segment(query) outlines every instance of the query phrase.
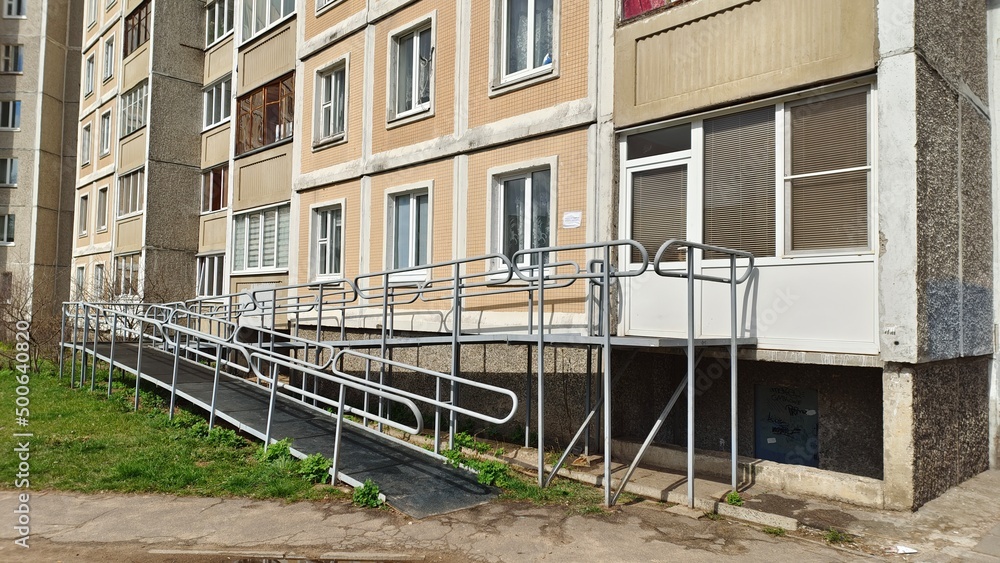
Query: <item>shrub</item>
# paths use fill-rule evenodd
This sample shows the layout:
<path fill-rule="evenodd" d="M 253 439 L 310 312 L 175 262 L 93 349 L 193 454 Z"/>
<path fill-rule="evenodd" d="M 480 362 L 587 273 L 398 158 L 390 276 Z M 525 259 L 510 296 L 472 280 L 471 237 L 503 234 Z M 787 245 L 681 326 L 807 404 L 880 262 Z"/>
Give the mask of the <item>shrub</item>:
<path fill-rule="evenodd" d="M 356 505 L 362 507 L 377 508 L 382 505 L 382 501 L 379 497 L 380 493 L 379 487 L 370 479 L 366 479 L 363 485 L 354 490 L 352 498 L 352 502 Z"/>
<path fill-rule="evenodd" d="M 332 462 L 320 453 L 314 453 L 302 460 L 299 465 L 298 472 L 300 475 L 314 483 L 325 483 L 330 474 L 328 470 L 332 467 Z"/>
<path fill-rule="evenodd" d="M 725 500 L 728 505 L 740 507 L 744 505 L 744 500 L 738 491 L 731 491 L 726 495 Z"/>
<path fill-rule="evenodd" d="M 242 438 L 234 431 L 229 429 L 216 426 L 211 429 L 207 435 L 207 441 L 213 445 L 223 447 L 240 448 L 246 446 L 246 441 Z"/>
<path fill-rule="evenodd" d="M 293 457 L 290 451 L 290 440 L 286 438 L 273 443 L 268 447 L 262 446 L 258 448 L 255 457 L 259 462 L 268 463 L 272 463 L 282 461 L 291 461 Z"/>

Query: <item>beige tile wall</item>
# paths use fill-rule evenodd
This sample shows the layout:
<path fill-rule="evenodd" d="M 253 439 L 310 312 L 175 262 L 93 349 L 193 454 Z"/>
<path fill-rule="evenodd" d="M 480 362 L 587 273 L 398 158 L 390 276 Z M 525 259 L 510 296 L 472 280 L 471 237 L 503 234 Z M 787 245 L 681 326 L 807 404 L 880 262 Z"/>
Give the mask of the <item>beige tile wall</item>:
<path fill-rule="evenodd" d="M 364 32 L 359 32 L 313 56 L 304 62 L 303 90 L 302 95 L 304 111 L 297 134 L 301 135 L 301 171 L 310 172 L 340 163 L 356 160 L 362 156 L 363 122 L 363 99 L 365 94 L 364 73 Z M 317 93 L 315 87 L 316 70 L 342 58 L 349 54 L 348 77 L 346 139 L 343 143 L 313 149 L 314 119 L 316 112 Z"/>
<path fill-rule="evenodd" d="M 312 38 L 345 19 L 360 12 L 366 8 L 366 0 L 347 0 L 338 3 L 334 6 L 324 10 L 320 15 L 316 16 L 315 2 L 309 1 L 304 9 L 304 34 L 306 42 Z"/>
<path fill-rule="evenodd" d="M 292 283 L 305 283 L 311 281 L 310 263 L 312 218 L 311 213 L 311 206 L 328 202 L 332 203 L 342 199 L 344 207 L 342 214 L 344 239 L 344 278 L 351 279 L 358 275 L 360 266 L 359 252 L 361 248 L 361 186 L 360 179 L 307 191 L 300 194 L 299 223 L 299 238 L 297 242 L 298 258 L 298 272 Z"/>

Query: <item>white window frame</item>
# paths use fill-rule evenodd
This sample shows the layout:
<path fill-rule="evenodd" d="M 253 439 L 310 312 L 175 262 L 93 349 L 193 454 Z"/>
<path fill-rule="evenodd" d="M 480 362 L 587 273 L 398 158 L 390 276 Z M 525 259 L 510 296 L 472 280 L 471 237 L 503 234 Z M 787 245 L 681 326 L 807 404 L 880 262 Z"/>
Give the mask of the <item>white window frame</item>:
<path fill-rule="evenodd" d="M 76 300 L 85 300 L 86 266 L 77 266 L 74 281 L 73 294 Z"/>
<path fill-rule="evenodd" d="M 682 118 L 636 129 L 629 134 L 636 134 L 691 123 L 691 149 L 631 160 L 627 159 L 627 134 L 620 137 L 619 146 L 621 178 L 621 205 L 619 211 L 619 225 L 626 238 L 631 237 L 632 177 L 635 172 L 684 164 L 688 166 L 686 239 L 695 242 L 704 241 L 704 145 L 703 122 L 708 119 L 763 107 L 775 108 L 775 159 L 775 256 L 755 258 L 757 266 L 784 265 L 792 263 L 816 263 L 869 262 L 874 259 L 877 237 L 877 159 L 875 142 L 877 129 L 877 88 L 874 81 L 863 79 L 845 84 L 831 85 L 748 104 L 715 110 L 691 117 Z M 870 153 L 869 164 L 870 172 L 868 188 L 868 248 L 841 248 L 790 252 L 790 197 L 786 194 L 785 175 L 787 158 L 786 149 L 790 128 L 786 115 L 787 107 L 862 92 L 868 91 L 868 144 Z M 699 257 L 700 267 L 716 267 L 728 264 L 728 259 L 703 259 Z M 630 253 L 624 253 L 623 268 L 632 266 Z M 669 268 L 685 268 L 682 262 L 669 262 Z"/>
<path fill-rule="evenodd" d="M 93 265 L 92 286 L 92 296 L 98 300 L 103 300 L 105 296 L 104 291 L 105 278 L 104 275 L 104 263 L 96 263 Z"/>
<path fill-rule="evenodd" d="M 225 270 L 225 253 L 217 253 L 197 257 L 196 286 L 196 293 L 198 297 L 215 297 L 227 294 Z M 207 286 L 211 282 L 211 287 Z"/>
<path fill-rule="evenodd" d="M 347 141 L 349 94 L 349 54 L 336 60 L 315 72 L 315 104 L 313 129 L 314 133 L 313 146 L 327 145 Z M 332 87 L 336 73 L 343 71 L 343 95 L 339 101 L 342 108 L 343 120 L 343 126 L 341 131 L 327 133 L 323 128 L 326 112 L 331 112 L 330 120 L 333 124 L 333 111 L 338 100 L 334 94 L 330 95 L 330 102 L 324 102 L 327 91 L 326 81 L 329 77 Z"/>
<path fill-rule="evenodd" d="M 108 205 L 109 199 L 108 200 L 109 186 L 102 186 L 98 191 L 96 200 L 95 219 L 95 232 L 102 232 L 107 230 Z"/>
<path fill-rule="evenodd" d="M 116 197 L 117 201 L 116 216 L 119 219 L 125 218 L 141 214 L 144 209 L 146 175 L 144 166 L 125 173 L 119 175 L 117 186 Z"/>
<path fill-rule="evenodd" d="M 88 123 L 81 128 L 80 143 L 80 148 L 81 166 L 86 166 L 90 164 L 91 160 L 92 147 L 91 143 L 92 139 L 92 127 L 91 123 Z"/>
<path fill-rule="evenodd" d="M 113 77 L 116 57 L 115 48 L 115 37 L 112 33 L 104 42 L 104 53 L 102 79 L 105 83 Z"/>
<path fill-rule="evenodd" d="M 21 100 L 5 100 L 0 102 L 0 108 L 6 105 L 6 110 L 0 109 L 0 114 L 5 112 L 8 117 L 8 122 L 5 123 L 0 120 L 0 130 L 15 131 L 20 130 Z"/>
<path fill-rule="evenodd" d="M 16 219 L 15 214 L 11 213 L 0 215 L 0 246 L 13 246 L 15 237 L 10 234 L 11 226 L 12 222 L 16 230 Z"/>
<path fill-rule="evenodd" d="M 78 206 L 77 215 L 77 235 L 80 237 L 86 236 L 89 231 L 89 194 L 80 195 Z"/>
<path fill-rule="evenodd" d="M 297 0 L 244 0 L 243 5 L 241 35 L 243 44 L 262 34 L 293 16 L 296 12 L 295 4 Z M 258 28 L 254 25 L 255 15 L 263 9 L 263 25 Z M 273 4 L 279 7 L 278 15 L 272 19 L 272 13 L 270 9 Z M 291 9 L 287 9 L 290 3 Z M 250 27 L 246 27 L 249 22 Z"/>
<path fill-rule="evenodd" d="M 228 163 L 222 164 L 202 171 L 201 196 L 200 214 L 212 214 L 227 209 L 229 206 L 228 198 L 229 194 L 229 189 L 231 181 Z M 224 170 L 223 195 L 221 206 L 217 209 L 205 209 L 205 193 L 206 189 L 212 190 L 215 184 L 209 185 L 214 171 L 220 168 Z"/>
<path fill-rule="evenodd" d="M 112 126 L 112 111 L 109 109 L 101 114 L 100 119 L 99 155 L 103 157 L 110 154 L 111 148 Z"/>
<path fill-rule="evenodd" d="M 316 281 L 344 278 L 346 259 L 345 245 L 346 239 L 346 199 L 342 198 L 315 204 L 310 207 L 310 279 Z M 335 240 L 327 233 L 321 232 L 321 214 L 330 213 L 338 210 L 340 214 L 340 227 Z M 327 256 L 327 264 L 334 266 L 335 271 L 322 272 L 320 266 L 320 257 L 324 250 L 324 243 Z M 340 260 L 335 263 L 333 258 L 336 254 L 334 250 L 336 244 L 339 244 L 340 254 Z M 333 231 L 333 221 L 328 221 L 329 229 Z"/>
<path fill-rule="evenodd" d="M 334 6 L 339 4 L 343 2 L 343 0 L 315 0 L 315 14 L 318 15 L 330 9 Z"/>
<path fill-rule="evenodd" d="M 4 170 L 4 175 L 0 177 L 0 187 L 17 187 L 19 177 L 18 173 L 19 169 L 18 157 L 5 157 L 0 159 L 0 160 L 5 161 Z"/>
<path fill-rule="evenodd" d="M 121 110 L 120 115 L 120 138 L 123 138 L 141 129 L 146 125 L 147 94 L 148 91 L 147 84 L 145 81 L 126 92 L 122 93 L 120 101 Z"/>
<path fill-rule="evenodd" d="M 92 27 L 96 24 L 97 20 L 97 12 L 98 0 L 87 0 L 86 11 L 87 12 L 86 17 L 87 27 L 88 29 Z"/>
<path fill-rule="evenodd" d="M 141 294 L 142 253 L 140 252 L 129 253 L 116 255 L 114 261 L 114 281 L 113 290 L 116 296 L 137 296 Z M 123 274 L 127 267 L 129 274 L 127 278 Z M 126 288 L 126 279 L 129 282 Z"/>
<path fill-rule="evenodd" d="M 203 130 L 208 130 L 231 120 L 233 102 L 232 89 L 232 74 L 228 75 L 208 86 L 203 91 Z M 220 100 L 218 107 L 218 115 L 216 115 L 216 100 Z"/>
<path fill-rule="evenodd" d="M 555 246 L 558 227 L 558 156 L 551 156 L 490 168 L 487 172 L 487 184 L 490 188 L 486 203 L 486 253 L 503 254 L 503 210 L 504 182 L 518 178 L 527 177 L 529 182 L 526 186 L 526 199 L 529 203 L 527 213 L 530 217 L 530 174 L 542 170 L 548 170 L 550 187 L 549 200 L 550 219 L 549 224 L 549 246 Z M 501 262 L 492 265 L 497 271 L 506 272 L 505 266 Z M 520 264 L 522 270 L 530 267 L 530 261 Z"/>
<path fill-rule="evenodd" d="M 9 19 L 22 19 L 26 18 L 26 10 L 27 0 L 5 0 L 3 17 Z"/>
<path fill-rule="evenodd" d="M 206 34 L 206 46 L 210 47 L 232 34 L 234 27 L 234 19 L 236 18 L 235 5 L 235 0 L 212 0 L 206 6 L 205 24 Z M 220 34 L 215 34 L 216 24 L 215 29 L 210 25 L 213 21 L 210 17 L 214 10 L 215 22 L 218 22 L 221 15 L 223 23 L 223 32 Z"/>
<path fill-rule="evenodd" d="M 389 87 L 387 93 L 387 121 L 390 127 L 408 123 L 434 115 L 435 92 L 436 44 L 436 26 L 437 20 L 436 11 L 390 32 L 388 39 L 388 51 L 387 80 Z M 399 71 L 398 58 L 399 46 L 402 40 L 410 35 L 416 44 L 418 34 L 426 30 L 430 30 L 430 55 L 428 85 L 428 101 L 421 104 L 416 103 L 419 93 L 419 49 L 415 43 L 413 54 L 414 71 L 411 86 L 413 105 L 410 109 L 401 112 L 397 112 L 397 84 Z"/>
<path fill-rule="evenodd" d="M 506 73 L 506 63 L 508 51 L 507 38 L 507 8 L 510 0 L 494 0 L 491 4 L 491 19 L 494 23 L 491 30 L 493 37 L 490 43 L 491 54 L 489 59 L 491 82 L 491 95 L 497 94 L 558 77 L 561 13 L 559 0 L 553 0 L 552 30 L 550 62 L 536 67 L 531 67 L 512 73 Z M 529 16 L 528 35 L 533 37 L 534 23 L 534 0 L 529 0 Z M 530 51 L 528 55 L 529 64 L 534 64 Z M 531 42 L 529 50 L 534 46 Z"/>
<path fill-rule="evenodd" d="M 84 97 L 87 97 L 93 94 L 94 88 L 95 58 L 96 60 L 95 54 L 93 52 L 85 58 L 84 82 Z"/>
<path fill-rule="evenodd" d="M 233 215 L 233 257 L 231 266 L 233 274 L 258 273 L 283 273 L 288 271 L 288 264 L 279 264 L 279 249 L 281 245 L 281 215 L 282 211 L 288 214 L 289 227 L 283 240 L 288 247 L 286 254 L 290 255 L 292 249 L 291 242 L 290 207 L 288 203 L 250 210 Z M 264 260 L 264 249 L 267 243 L 264 239 L 265 231 L 265 216 L 270 213 L 275 213 L 275 236 L 273 266 L 263 266 Z M 258 234 L 258 266 L 249 267 L 250 234 L 249 221 L 254 220 L 261 222 Z M 235 239 L 238 234 L 239 225 L 237 223 L 242 220 L 247 221 L 247 225 L 243 230 L 243 251 L 238 261 Z"/>
<path fill-rule="evenodd" d="M 24 50 L 22 44 L 4 44 L 0 58 L 0 72 L 7 74 L 23 74 L 23 62 Z"/>
<path fill-rule="evenodd" d="M 403 196 L 411 196 L 428 195 L 427 238 L 426 254 L 428 264 L 433 263 L 434 237 L 434 196 L 433 181 L 427 181 L 390 188 L 385 191 L 385 224 L 383 245 L 385 270 L 398 269 L 395 265 L 396 250 L 395 246 L 396 232 L 395 212 L 397 198 Z M 429 269 L 417 269 L 409 271 L 391 274 L 389 280 L 394 283 L 406 283 L 427 281 L 429 274 Z M 411 205 L 409 245 L 409 253 L 411 265 L 397 267 L 401 268 L 415 268 L 422 265 L 412 264 L 415 256 L 419 239 L 415 230 L 415 218 L 419 208 L 415 205 Z"/>

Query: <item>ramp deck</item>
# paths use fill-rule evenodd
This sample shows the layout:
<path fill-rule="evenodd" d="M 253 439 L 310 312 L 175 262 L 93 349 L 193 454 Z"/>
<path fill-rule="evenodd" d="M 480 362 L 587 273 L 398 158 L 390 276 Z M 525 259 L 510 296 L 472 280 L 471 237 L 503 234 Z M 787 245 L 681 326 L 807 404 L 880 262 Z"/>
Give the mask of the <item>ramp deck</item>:
<path fill-rule="evenodd" d="M 407 447 L 345 422 L 342 435 L 339 474 L 341 479 L 362 483 L 369 478 L 377 484 L 391 506 L 416 519 L 475 506 L 495 498 L 498 490 L 478 483 L 474 474 L 452 467 L 413 448 Z M 271 435 L 274 439 L 290 438 L 294 449 L 306 455 L 318 452 L 328 457 L 333 457 L 336 422 L 334 418 L 291 401 L 278 393 L 272 422 Z M 221 374 L 216 397 L 216 416 L 242 431 L 264 439 L 269 398 L 268 390 L 227 374 Z M 209 413 L 211 409 L 214 369 L 181 358 L 178 369 L 177 395 Z M 170 391 L 173 373 L 174 356 L 144 345 L 140 377 Z M 135 375 L 139 348 L 134 344 L 117 343 L 113 365 Z M 102 361 L 110 361 L 110 343 L 97 344 L 97 356 Z"/>

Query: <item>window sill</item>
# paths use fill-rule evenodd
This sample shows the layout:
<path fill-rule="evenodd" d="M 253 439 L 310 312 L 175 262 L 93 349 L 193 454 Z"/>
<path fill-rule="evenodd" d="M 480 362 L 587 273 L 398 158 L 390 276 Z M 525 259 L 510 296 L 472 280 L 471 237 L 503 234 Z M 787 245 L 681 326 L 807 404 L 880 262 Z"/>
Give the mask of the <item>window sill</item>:
<path fill-rule="evenodd" d="M 315 11 L 315 16 L 318 17 L 323 14 L 329 11 L 334 7 L 338 5 L 343 3 L 343 0 L 332 0 L 328 2 L 322 6 L 319 6 L 319 0 L 316 1 L 317 7 Z"/>
<path fill-rule="evenodd" d="M 328 274 L 326 275 L 316 276 L 309 281 L 310 286 L 316 286 L 317 288 L 321 285 L 340 288 L 344 287 L 345 281 L 341 274 Z"/>
<path fill-rule="evenodd" d="M 346 132 L 338 135 L 324 138 L 314 141 L 312 147 L 313 152 L 319 151 L 328 148 L 346 143 L 347 141 Z"/>
<path fill-rule="evenodd" d="M 5 132 L 18 132 L 22 129 L 20 127 L 14 128 L 0 127 L 0 131 Z"/>
<path fill-rule="evenodd" d="M 227 39 L 234 35 L 235 27 L 226 32 L 221 36 L 217 38 L 212 42 L 206 45 L 203 51 L 207 52 Z"/>
<path fill-rule="evenodd" d="M 203 127 L 202 134 L 206 133 L 214 129 L 220 128 L 221 126 L 230 124 L 231 120 L 231 116 L 227 117 L 220 121 L 207 126 Z"/>
<path fill-rule="evenodd" d="M 17 184 L 0 184 L 0 188 L 17 188 Z"/>
<path fill-rule="evenodd" d="M 388 283 L 392 286 L 418 286 L 428 281 L 429 277 L 429 272 L 425 270 L 394 274 L 390 274 L 388 278 Z"/>
<path fill-rule="evenodd" d="M 494 80 L 491 82 L 489 96 L 491 98 L 499 96 L 526 88 L 558 78 L 559 74 L 554 64 L 533 70 L 535 71 L 513 78 Z"/>
<path fill-rule="evenodd" d="M 104 158 L 110 155 L 111 153 L 110 148 L 106 151 L 102 151 L 104 152 L 99 153 L 99 158 Z"/>
<path fill-rule="evenodd" d="M 238 160 L 278 147 L 282 145 L 291 143 L 294 139 L 294 135 L 290 136 L 290 137 L 276 141 L 268 145 L 251 149 L 239 154 L 234 155 L 234 160 Z"/>
<path fill-rule="evenodd" d="M 24 15 L 20 15 L 10 16 L 5 15 L 4 14 L 3 19 L 22 20 L 26 20 L 28 16 Z"/>
<path fill-rule="evenodd" d="M 111 75 L 102 77 L 102 84 L 106 84 L 114 77 L 113 74 Z"/>
<path fill-rule="evenodd" d="M 434 116 L 434 111 L 432 107 L 423 108 L 415 110 L 391 117 L 387 121 L 386 129 L 389 130 L 430 118 Z"/>
<path fill-rule="evenodd" d="M 262 269 L 236 270 L 231 272 L 231 276 L 241 276 L 264 275 L 287 275 L 289 271 L 288 268 L 282 268 L 278 269 L 273 268 L 269 269 Z"/>
<path fill-rule="evenodd" d="M 87 238 L 89 234 L 90 233 L 84 232 L 82 233 L 78 233 L 78 238 L 82 239 L 83 238 Z"/>
<path fill-rule="evenodd" d="M 15 246 L 15 243 L 11 242 L 0 242 L 0 247 L 11 247 Z"/>
<path fill-rule="evenodd" d="M 214 210 L 201 211 L 199 215 L 203 217 L 204 216 L 219 214 L 228 210 L 228 206 L 226 206 L 221 208 Z"/>
<path fill-rule="evenodd" d="M 106 233 L 108 230 L 107 226 L 104 226 L 104 227 L 96 229 L 95 231 L 95 235 L 96 234 Z"/>

